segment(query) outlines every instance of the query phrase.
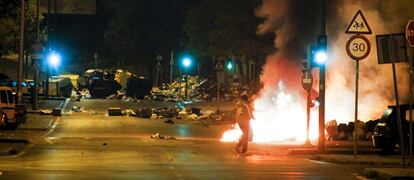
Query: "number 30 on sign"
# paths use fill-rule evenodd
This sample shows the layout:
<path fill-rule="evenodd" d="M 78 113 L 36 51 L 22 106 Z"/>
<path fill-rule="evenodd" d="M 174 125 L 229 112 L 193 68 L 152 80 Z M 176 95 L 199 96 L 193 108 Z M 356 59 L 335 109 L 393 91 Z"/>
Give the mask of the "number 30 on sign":
<path fill-rule="evenodd" d="M 369 41 L 365 36 L 361 35 L 353 35 L 348 41 L 346 45 L 346 49 L 348 56 L 349 56 L 354 60 L 358 61 L 364 59 L 369 55 L 371 48 L 370 42 Z"/>

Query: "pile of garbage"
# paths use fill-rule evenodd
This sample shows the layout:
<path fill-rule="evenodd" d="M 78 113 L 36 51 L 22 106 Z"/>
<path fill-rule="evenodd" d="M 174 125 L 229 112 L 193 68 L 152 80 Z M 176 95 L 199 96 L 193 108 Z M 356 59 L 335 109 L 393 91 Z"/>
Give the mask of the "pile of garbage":
<path fill-rule="evenodd" d="M 327 122 L 325 126 L 326 127 L 327 137 L 328 140 L 344 140 L 353 139 L 355 127 L 357 128 L 358 135 L 358 139 L 363 140 L 369 140 L 373 134 L 376 124 L 380 121 L 378 120 L 372 120 L 365 122 L 361 121 L 357 121 L 356 125 L 356 127 L 354 122 L 350 122 L 347 124 L 343 123 L 337 124 L 336 120 L 332 120 L 332 121 Z"/>
<path fill-rule="evenodd" d="M 88 90 L 88 95 L 93 98 L 119 99 L 124 96 L 128 97 L 132 99 L 142 99 L 146 96 L 150 94 L 152 83 L 150 79 L 140 76 L 135 75 L 130 72 L 121 70 L 119 69 L 114 71 L 98 69 L 88 69 L 81 78 L 80 83 L 80 89 L 84 88 Z"/>
<path fill-rule="evenodd" d="M 174 102 L 181 101 L 185 99 L 187 93 L 187 99 L 196 100 L 201 101 L 210 99 L 210 95 L 206 93 L 205 88 L 206 90 L 207 79 L 202 80 L 197 76 L 189 76 L 183 79 L 178 79 L 170 84 L 164 83 L 160 88 L 156 87 L 152 88 L 150 96 L 146 98 L 151 99 L 158 101 L 163 101 Z M 186 82 L 187 79 L 187 84 Z"/>

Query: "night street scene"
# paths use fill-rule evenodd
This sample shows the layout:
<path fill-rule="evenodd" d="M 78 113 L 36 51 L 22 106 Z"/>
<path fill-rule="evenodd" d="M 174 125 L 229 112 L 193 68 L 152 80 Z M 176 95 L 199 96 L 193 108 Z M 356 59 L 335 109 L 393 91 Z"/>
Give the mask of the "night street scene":
<path fill-rule="evenodd" d="M 413 134 L 413 118 L 414 0 L 0 0 L 0 179 L 65 179 L 267 179 L 414 179 Z"/>

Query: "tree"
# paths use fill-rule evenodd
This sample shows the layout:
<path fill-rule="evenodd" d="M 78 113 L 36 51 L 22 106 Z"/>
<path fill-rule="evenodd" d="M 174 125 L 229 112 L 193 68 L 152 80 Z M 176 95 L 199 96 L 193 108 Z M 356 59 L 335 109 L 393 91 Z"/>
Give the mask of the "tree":
<path fill-rule="evenodd" d="M 13 53 L 17 52 L 18 43 L 19 25 L 19 11 L 20 13 L 19 4 L 20 1 L 12 0 L 2 0 L 0 3 L 0 50 L 4 53 Z M 36 24 L 35 20 L 36 16 L 35 7 L 30 6 L 26 2 L 25 7 L 26 7 L 25 20 L 25 41 L 26 45 L 33 41 L 35 37 Z"/>
<path fill-rule="evenodd" d="M 256 28 L 262 21 L 254 15 L 256 8 L 260 6 L 261 0 L 224 0 L 220 1 L 212 0 L 201 1 L 186 13 L 186 18 L 184 26 L 187 37 L 189 48 L 193 50 L 197 55 L 206 61 L 210 61 L 214 57 L 222 57 L 227 58 L 232 57 L 238 60 L 239 63 L 247 63 L 248 60 L 254 60 L 263 59 L 272 49 L 273 37 L 256 35 Z"/>
<path fill-rule="evenodd" d="M 189 0 L 177 0 L 173 1 L 157 0 L 150 0 L 130 1 L 126 0 L 116 1 L 108 1 L 104 3 L 109 16 L 108 26 L 104 36 L 106 44 L 111 51 L 109 55 L 115 58 L 120 58 L 125 66 L 133 68 L 136 70 L 144 70 L 153 69 L 156 56 L 161 53 L 166 57 L 171 50 L 176 50 L 180 45 L 181 39 L 183 39 L 183 34 L 181 30 L 182 22 L 182 14 Z M 142 74 L 147 76 L 150 72 Z"/>

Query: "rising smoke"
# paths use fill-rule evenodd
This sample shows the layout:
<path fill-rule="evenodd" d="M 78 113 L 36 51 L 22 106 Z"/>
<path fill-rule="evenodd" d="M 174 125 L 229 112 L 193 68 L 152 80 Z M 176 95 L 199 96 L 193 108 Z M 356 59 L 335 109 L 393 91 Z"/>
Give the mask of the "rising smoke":
<path fill-rule="evenodd" d="M 387 105 L 395 104 L 392 78 L 391 65 L 378 65 L 375 41 L 375 35 L 403 32 L 408 19 L 414 16 L 414 12 L 409 9 L 414 9 L 414 0 L 385 0 L 381 1 L 375 0 L 341 0 L 331 1 L 327 0 L 327 26 L 329 61 L 327 67 L 326 120 L 335 119 L 339 122 L 348 122 L 354 119 L 355 68 L 355 63 L 346 55 L 345 48 L 346 41 L 352 36 L 344 33 L 346 26 L 358 10 L 362 10 L 374 34 L 368 36 L 371 43 L 371 52 L 367 59 L 360 62 L 360 83 L 359 116 L 361 120 L 366 121 L 380 116 Z M 304 96 L 304 92 L 301 87 L 300 80 L 302 74 L 300 61 L 306 57 L 306 45 L 315 43 L 320 27 L 319 1 L 301 0 L 263 0 L 263 4 L 257 11 L 257 16 L 267 18 L 258 28 L 257 34 L 276 33 L 274 53 L 269 55 L 261 76 L 263 87 L 259 101 L 271 101 L 273 97 L 268 97 L 268 91 L 274 91 L 281 80 L 285 83 L 287 88 L 294 96 L 299 95 Z M 398 86 L 402 103 L 406 103 L 408 99 L 408 67 L 405 63 L 397 65 Z M 314 70 L 314 89 L 317 89 L 317 76 L 318 72 Z"/>

